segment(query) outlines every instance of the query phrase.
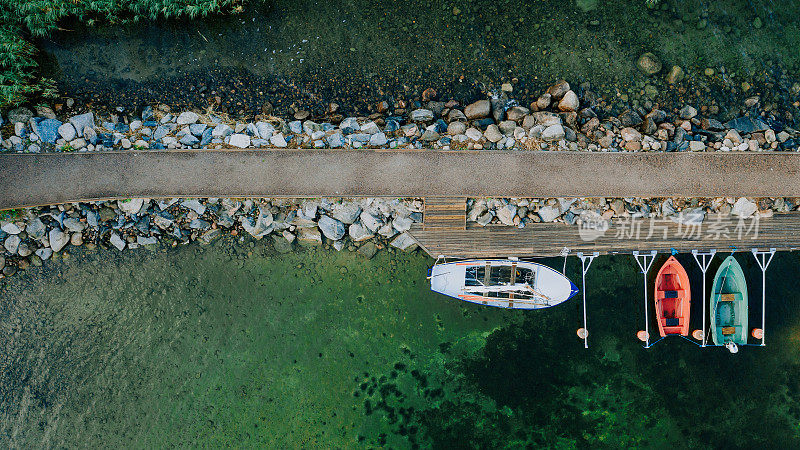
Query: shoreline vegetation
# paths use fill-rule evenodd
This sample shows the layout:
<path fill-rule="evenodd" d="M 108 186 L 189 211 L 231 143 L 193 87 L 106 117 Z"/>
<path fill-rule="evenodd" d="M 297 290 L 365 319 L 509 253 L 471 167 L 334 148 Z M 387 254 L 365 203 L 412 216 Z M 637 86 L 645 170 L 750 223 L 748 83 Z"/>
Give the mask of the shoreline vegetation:
<path fill-rule="evenodd" d="M 36 153 L 44 151 L 99 151 L 111 149 L 244 148 L 321 148 L 500 149 L 578 151 L 695 151 L 800 151 L 800 133 L 786 122 L 784 113 L 762 104 L 758 95 L 746 99 L 741 110 L 742 115 L 724 123 L 714 118 L 715 108 L 696 108 L 688 103 L 673 110 L 664 110 L 652 102 L 625 110 L 616 116 L 602 114 L 602 99 L 585 84 L 574 89 L 563 80 L 551 86 L 526 107 L 513 98 L 513 85 L 506 83 L 489 97 L 463 106 L 455 100 L 438 100 L 435 89 L 426 90 L 418 100 L 379 103 L 374 114 L 346 117 L 339 112 L 339 105 L 331 102 L 323 115 L 313 116 L 306 110 L 298 110 L 290 117 L 275 117 L 271 112 L 244 119 L 235 119 L 210 107 L 202 111 L 174 111 L 167 105 L 146 106 L 138 112 L 121 106 L 106 114 L 79 106 L 70 98 L 54 107 L 40 106 L 33 111 L 25 106 L 12 109 L 6 115 L 9 123 L 2 130 L 11 135 L 1 141 L 4 150 Z M 800 83 L 793 90 L 800 97 Z"/>
<path fill-rule="evenodd" d="M 37 50 L 29 40 L 33 37 L 44 37 L 56 30 L 63 30 L 58 24 L 69 18 L 74 18 L 91 26 L 99 23 L 115 25 L 146 20 L 165 19 L 184 17 L 195 18 L 221 12 L 237 12 L 240 8 L 240 0 L 135 0 L 131 2 L 123 2 L 116 0 L 104 0 L 87 2 L 50 0 L 0 0 L 0 107 L 5 108 L 15 106 L 27 100 L 54 98 L 57 94 L 53 80 L 41 77 L 38 71 L 38 64 L 35 60 Z"/>

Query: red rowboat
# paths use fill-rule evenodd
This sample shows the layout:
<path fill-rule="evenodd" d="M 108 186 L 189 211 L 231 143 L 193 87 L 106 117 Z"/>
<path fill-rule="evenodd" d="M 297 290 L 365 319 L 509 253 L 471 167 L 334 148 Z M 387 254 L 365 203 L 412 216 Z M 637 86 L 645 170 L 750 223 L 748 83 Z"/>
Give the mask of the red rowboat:
<path fill-rule="evenodd" d="M 691 296 L 689 279 L 685 269 L 672 255 L 664 264 L 658 272 L 655 283 L 655 305 L 659 331 L 662 337 L 671 334 L 679 334 L 685 336 L 689 334 L 690 302 Z"/>

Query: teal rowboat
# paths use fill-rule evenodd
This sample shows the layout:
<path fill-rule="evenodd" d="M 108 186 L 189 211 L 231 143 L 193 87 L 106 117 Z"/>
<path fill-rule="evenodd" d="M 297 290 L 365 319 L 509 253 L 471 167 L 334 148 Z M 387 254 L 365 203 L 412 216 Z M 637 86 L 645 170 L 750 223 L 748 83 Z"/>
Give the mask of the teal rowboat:
<path fill-rule="evenodd" d="M 711 314 L 711 334 L 714 344 L 728 346 L 732 343 L 742 345 L 747 344 L 748 330 L 748 297 L 746 281 L 741 267 L 733 256 L 729 256 L 723 262 L 716 274 L 713 283 L 710 302 Z"/>

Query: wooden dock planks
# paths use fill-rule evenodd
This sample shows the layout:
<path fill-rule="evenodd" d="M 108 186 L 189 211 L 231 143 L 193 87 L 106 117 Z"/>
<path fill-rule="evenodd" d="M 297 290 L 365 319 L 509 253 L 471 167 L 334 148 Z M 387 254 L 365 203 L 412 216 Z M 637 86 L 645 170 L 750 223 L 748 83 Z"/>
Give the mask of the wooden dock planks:
<path fill-rule="evenodd" d="M 524 228 L 501 226 L 482 227 L 471 223 L 465 230 L 432 229 L 416 224 L 410 232 L 424 250 L 432 256 L 444 255 L 451 257 L 506 257 L 559 256 L 565 248 L 571 253 L 596 251 L 602 254 L 626 253 L 655 250 L 661 252 L 668 252 L 674 249 L 680 252 L 689 252 L 693 250 L 748 251 L 752 248 L 787 250 L 800 249 L 800 212 L 778 213 L 769 218 L 740 220 L 731 216 L 708 216 L 700 226 L 681 225 L 668 219 L 641 219 L 637 221 L 628 219 L 615 219 L 602 235 L 588 233 L 577 226 L 560 223 L 542 223 L 530 224 Z"/>
<path fill-rule="evenodd" d="M 466 231 L 466 198 L 462 197 L 427 197 L 424 201 L 424 214 L 423 227 L 425 231 Z"/>

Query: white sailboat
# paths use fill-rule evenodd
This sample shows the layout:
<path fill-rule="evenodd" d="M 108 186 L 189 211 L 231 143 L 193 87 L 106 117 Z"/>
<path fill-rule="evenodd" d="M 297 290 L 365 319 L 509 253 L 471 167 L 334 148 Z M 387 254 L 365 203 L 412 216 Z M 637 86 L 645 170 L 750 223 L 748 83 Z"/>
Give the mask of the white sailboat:
<path fill-rule="evenodd" d="M 490 306 L 519 309 L 539 309 L 554 306 L 568 300 L 578 292 L 577 288 L 566 276 L 551 268 L 541 264 L 513 259 L 480 259 L 449 262 L 441 262 L 439 257 L 430 271 L 431 290 L 464 301 Z"/>

